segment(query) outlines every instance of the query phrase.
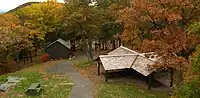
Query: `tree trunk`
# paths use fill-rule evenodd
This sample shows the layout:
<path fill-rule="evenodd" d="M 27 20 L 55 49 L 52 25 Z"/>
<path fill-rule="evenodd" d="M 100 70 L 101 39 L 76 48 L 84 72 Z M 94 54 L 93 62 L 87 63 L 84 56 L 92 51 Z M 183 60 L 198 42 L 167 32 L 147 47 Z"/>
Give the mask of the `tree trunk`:
<path fill-rule="evenodd" d="M 37 48 L 35 48 L 35 56 L 37 56 Z"/>
<path fill-rule="evenodd" d="M 100 50 L 104 50 L 104 41 L 101 40 L 101 46 Z"/>
<path fill-rule="evenodd" d="M 109 49 L 108 48 L 107 45 L 107 41 L 105 39 L 105 50 Z"/>
<path fill-rule="evenodd" d="M 17 56 L 17 63 L 20 64 L 20 58 L 19 54 L 21 53 L 18 53 Z"/>
<path fill-rule="evenodd" d="M 126 45 L 125 44 L 124 40 L 123 42 L 122 40 L 122 46 Z"/>
<path fill-rule="evenodd" d="M 120 37 L 119 39 L 119 43 L 118 47 L 120 47 L 122 42 L 121 41 Z"/>
<path fill-rule="evenodd" d="M 87 53 L 88 59 L 89 60 L 93 60 L 92 51 L 92 42 L 91 38 L 88 38 Z"/>
<path fill-rule="evenodd" d="M 85 52 L 87 47 L 85 46 L 87 45 L 85 41 L 83 42 L 85 43 L 81 44 L 80 49 L 80 51 L 84 51 Z"/>
<path fill-rule="evenodd" d="M 180 24 L 179 22 L 182 32 L 186 31 L 184 29 L 185 26 L 184 21 L 185 16 L 184 9 L 181 10 L 181 14 L 182 20 L 181 18 Z M 181 71 L 177 71 L 177 80 L 176 84 L 179 88 L 180 87 L 183 77 L 182 76 L 183 72 Z"/>
<path fill-rule="evenodd" d="M 29 54 L 30 58 L 29 56 L 30 59 L 30 62 L 33 62 L 32 55 L 31 51 L 30 50 Z"/>
<path fill-rule="evenodd" d="M 103 49 L 101 50 L 105 50 L 105 41 L 103 39 L 102 43 Z"/>
<path fill-rule="evenodd" d="M 115 44 L 115 40 L 112 41 L 112 47 L 113 45 L 112 49 L 113 51 L 116 47 Z"/>
<path fill-rule="evenodd" d="M 180 24 L 179 22 L 182 32 L 186 31 L 184 29 L 185 23 L 184 25 L 185 12 L 183 8 L 181 11 L 181 15 L 182 19 L 180 20 Z"/>
<path fill-rule="evenodd" d="M 86 54 L 87 55 L 88 46 L 86 45 L 88 45 L 86 41 L 86 39 L 82 45 L 81 43 L 81 51 L 84 51 Z"/>

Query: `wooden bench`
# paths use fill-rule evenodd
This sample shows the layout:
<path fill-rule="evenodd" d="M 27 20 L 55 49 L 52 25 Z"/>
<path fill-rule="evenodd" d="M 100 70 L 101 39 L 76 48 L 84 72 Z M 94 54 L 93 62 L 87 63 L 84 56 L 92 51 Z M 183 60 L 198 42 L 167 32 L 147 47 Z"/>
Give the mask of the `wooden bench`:
<path fill-rule="evenodd" d="M 39 95 L 40 92 L 42 88 L 43 87 L 39 84 L 41 83 L 33 83 L 33 85 L 32 83 L 26 91 L 26 94 L 31 95 Z"/>

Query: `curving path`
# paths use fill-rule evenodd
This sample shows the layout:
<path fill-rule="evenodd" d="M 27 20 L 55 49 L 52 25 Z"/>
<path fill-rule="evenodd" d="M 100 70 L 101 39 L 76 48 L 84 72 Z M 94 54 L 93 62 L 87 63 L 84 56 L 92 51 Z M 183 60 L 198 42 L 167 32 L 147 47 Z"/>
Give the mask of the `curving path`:
<path fill-rule="evenodd" d="M 93 98 L 92 83 L 90 80 L 85 78 L 81 76 L 79 72 L 78 72 L 72 67 L 72 63 L 69 61 L 65 61 L 52 67 L 46 69 L 47 72 L 58 73 L 66 74 L 68 76 L 72 79 L 75 85 L 73 86 L 72 91 L 70 97 L 71 98 Z"/>

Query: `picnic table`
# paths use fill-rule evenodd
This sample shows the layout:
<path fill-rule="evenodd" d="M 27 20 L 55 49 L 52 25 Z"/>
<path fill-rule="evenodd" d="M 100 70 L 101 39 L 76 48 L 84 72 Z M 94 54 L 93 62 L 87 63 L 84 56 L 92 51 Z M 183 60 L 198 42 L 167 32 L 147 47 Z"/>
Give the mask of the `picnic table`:
<path fill-rule="evenodd" d="M 23 77 L 13 76 L 9 76 L 6 80 L 7 83 L 17 83 L 24 79 Z"/>
<path fill-rule="evenodd" d="M 4 84 L 3 82 L 1 83 L 0 84 L 0 90 L 1 92 L 5 92 L 12 86 L 18 85 L 16 84 L 25 78 L 22 77 L 20 78 L 21 77 L 13 76 L 9 76 L 9 78 L 8 76 Z"/>
<path fill-rule="evenodd" d="M 26 94 L 31 95 L 39 95 L 40 92 L 42 88 L 43 87 L 39 84 L 41 83 L 33 83 L 33 85 L 32 83 L 26 91 Z"/>

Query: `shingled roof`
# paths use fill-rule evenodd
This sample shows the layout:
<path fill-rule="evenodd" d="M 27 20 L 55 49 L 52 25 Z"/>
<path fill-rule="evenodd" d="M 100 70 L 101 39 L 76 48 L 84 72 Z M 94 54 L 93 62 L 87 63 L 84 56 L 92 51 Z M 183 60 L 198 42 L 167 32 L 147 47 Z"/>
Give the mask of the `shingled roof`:
<path fill-rule="evenodd" d="M 144 53 L 139 53 L 137 52 L 122 46 L 118 48 L 117 49 L 112 51 L 107 54 L 109 55 L 101 55 L 99 56 L 103 66 L 105 70 L 111 70 L 120 69 L 131 68 L 144 75 L 145 76 L 147 76 L 156 70 L 153 69 L 149 67 L 151 67 L 151 65 L 155 64 L 155 60 L 145 57 Z"/>
<path fill-rule="evenodd" d="M 108 55 L 118 55 L 131 54 L 139 54 L 139 53 L 135 51 L 130 49 L 123 46 L 120 46 L 120 47 L 108 53 Z"/>
<path fill-rule="evenodd" d="M 71 48 L 71 44 L 70 41 L 66 41 L 61 38 L 60 38 L 55 41 L 49 44 L 46 48 L 48 48 L 57 42 L 61 43 L 61 44 L 67 48 L 71 49 L 69 48 Z"/>
<path fill-rule="evenodd" d="M 138 56 L 134 54 L 127 54 L 125 55 L 101 55 L 99 56 L 105 70 L 110 70 L 121 69 L 130 68 L 132 64 L 134 61 L 134 59 Z"/>

